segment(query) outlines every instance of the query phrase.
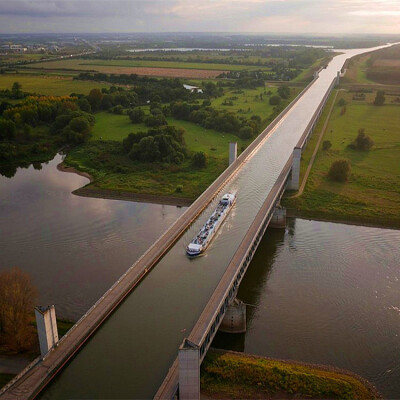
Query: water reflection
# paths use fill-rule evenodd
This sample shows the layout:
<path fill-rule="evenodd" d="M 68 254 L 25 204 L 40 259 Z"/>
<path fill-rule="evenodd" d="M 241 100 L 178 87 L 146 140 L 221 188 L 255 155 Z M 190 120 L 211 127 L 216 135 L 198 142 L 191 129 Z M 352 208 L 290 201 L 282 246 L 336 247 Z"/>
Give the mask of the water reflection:
<path fill-rule="evenodd" d="M 290 223 L 286 232 L 268 230 L 241 284 L 238 295 L 241 300 L 252 305 L 247 307 L 248 331 L 242 335 L 218 334 L 212 346 L 279 358 L 292 359 L 313 363 L 328 364 L 354 371 L 372 381 L 387 398 L 400 398 L 400 266 L 399 231 L 346 225 L 296 219 Z"/>
<path fill-rule="evenodd" d="M 8 180 L 16 171 L 10 171 L 7 176 L 0 177 L 0 270 L 17 266 L 31 275 L 40 292 L 40 303 L 45 304 L 56 303 L 57 313 L 63 317 L 75 319 L 79 318 L 154 241 L 184 210 L 178 207 L 109 200 L 85 198 L 73 195 L 72 191 L 88 183 L 88 179 L 74 174 L 59 172 L 55 166 L 63 160 L 59 154 L 52 162 L 19 168 L 13 178 Z"/>

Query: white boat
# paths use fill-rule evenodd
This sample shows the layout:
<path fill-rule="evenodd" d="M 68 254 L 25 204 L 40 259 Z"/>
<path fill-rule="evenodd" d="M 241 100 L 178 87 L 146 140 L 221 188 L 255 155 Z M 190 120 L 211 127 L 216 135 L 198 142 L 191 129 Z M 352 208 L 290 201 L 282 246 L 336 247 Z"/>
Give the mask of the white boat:
<path fill-rule="evenodd" d="M 203 226 L 200 230 L 196 237 L 190 242 L 186 249 L 186 252 L 189 257 L 195 257 L 203 253 L 206 249 L 226 217 L 232 208 L 236 200 L 236 193 L 226 193 L 219 202 L 217 207 Z"/>

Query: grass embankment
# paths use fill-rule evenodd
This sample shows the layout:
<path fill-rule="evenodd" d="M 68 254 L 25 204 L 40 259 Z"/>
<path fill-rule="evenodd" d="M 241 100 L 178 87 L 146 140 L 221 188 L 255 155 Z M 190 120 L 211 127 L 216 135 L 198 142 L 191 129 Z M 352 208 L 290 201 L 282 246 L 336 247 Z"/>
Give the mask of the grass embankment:
<path fill-rule="evenodd" d="M 201 367 L 201 381 L 202 393 L 206 398 L 225 399 L 252 399 L 312 398 L 325 399 L 371 399 L 380 398 L 380 396 L 369 383 L 349 372 L 329 367 L 309 365 L 300 363 L 265 358 L 238 353 L 210 350 L 207 355 Z"/>
<path fill-rule="evenodd" d="M 57 76 L 13 73 L 7 73 L 5 74 L 0 74 L 0 90 L 10 89 L 14 82 L 18 82 L 22 85 L 22 89 L 24 92 L 35 93 L 39 93 L 45 95 L 61 96 L 68 95 L 72 93 L 88 94 L 94 87 L 99 88 L 112 86 L 111 84 L 94 82 L 90 82 L 77 80 L 73 80 L 72 77 Z"/>
<path fill-rule="evenodd" d="M 400 227 L 400 165 L 399 161 L 400 141 L 400 104 L 394 102 L 395 96 L 386 96 L 386 104 L 382 106 L 371 105 L 376 93 L 367 94 L 365 100 L 353 100 L 353 93 L 345 92 L 340 92 L 326 130 L 323 140 L 329 140 L 332 144 L 331 150 L 326 151 L 319 149 L 303 194 L 296 198 L 286 198 L 284 202 L 286 207 L 296 209 L 297 214 L 314 218 L 353 222 L 390 227 Z M 335 182 L 328 179 L 327 174 L 332 163 L 336 160 L 344 158 L 351 161 L 352 171 L 349 180 L 343 183 Z M 356 137 L 360 128 L 364 128 L 366 135 L 370 136 L 375 143 L 371 150 L 367 151 L 352 150 L 348 146 Z M 313 150 L 313 144 L 324 122 L 322 117 L 314 134 L 314 137 L 303 154 L 303 161 L 302 172 L 306 167 Z M 338 103 L 342 97 L 347 101 L 345 114 Z M 329 102 L 325 112 L 329 107 Z"/>
<path fill-rule="evenodd" d="M 234 135 L 215 131 L 190 122 L 168 118 L 169 125 L 184 129 L 189 158 L 181 165 L 174 165 L 148 164 L 131 161 L 122 151 L 121 141 L 131 133 L 149 129 L 143 124 L 132 124 L 127 115 L 116 115 L 103 112 L 96 114 L 96 122 L 91 140 L 87 143 L 69 152 L 65 161 L 66 165 L 88 173 L 93 177 L 94 181 L 82 191 L 77 193 L 90 195 L 90 190 L 93 195 L 100 196 L 103 189 L 105 197 L 110 196 L 108 191 L 123 192 L 124 199 L 130 193 L 194 200 L 219 176 L 228 165 L 229 149 L 229 142 L 237 142 L 239 152 L 250 144 L 251 140 L 243 140 Z M 225 99 L 233 98 L 233 94 L 229 90 L 224 96 L 213 101 L 212 106 L 218 109 L 237 111 L 241 109 L 247 118 L 253 115 L 260 115 L 266 124 L 272 117 L 276 111 L 269 104 L 269 97 L 264 95 L 264 89 L 245 90 L 240 94 L 236 94 L 231 106 L 222 105 Z M 206 168 L 194 168 L 191 163 L 190 155 L 201 150 L 207 154 L 208 160 Z M 294 88 L 291 94 L 291 99 L 297 94 L 300 88 Z M 277 88 L 267 88 L 273 95 Z"/>

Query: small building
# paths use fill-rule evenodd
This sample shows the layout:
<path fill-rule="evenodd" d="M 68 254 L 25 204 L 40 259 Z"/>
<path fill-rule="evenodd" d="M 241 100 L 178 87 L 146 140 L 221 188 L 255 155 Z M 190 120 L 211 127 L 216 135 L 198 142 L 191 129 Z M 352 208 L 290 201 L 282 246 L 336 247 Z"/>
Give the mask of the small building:
<path fill-rule="evenodd" d="M 198 93 L 203 93 L 203 90 L 199 87 L 188 85 L 184 84 L 183 87 L 188 90 L 190 90 L 191 93 L 195 92 Z"/>

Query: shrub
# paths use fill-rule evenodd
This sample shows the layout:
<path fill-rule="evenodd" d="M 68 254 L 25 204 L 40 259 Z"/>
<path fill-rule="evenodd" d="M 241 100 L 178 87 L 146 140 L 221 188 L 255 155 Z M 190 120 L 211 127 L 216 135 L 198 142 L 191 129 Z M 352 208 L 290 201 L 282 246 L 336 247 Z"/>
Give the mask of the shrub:
<path fill-rule="evenodd" d="M 277 91 L 279 95 L 282 99 L 288 99 L 290 95 L 290 88 L 286 86 L 280 86 Z"/>
<path fill-rule="evenodd" d="M 243 139 L 248 139 L 252 137 L 253 135 L 253 129 L 249 126 L 245 126 L 241 128 L 239 132 L 239 137 Z"/>
<path fill-rule="evenodd" d="M 332 144 L 329 140 L 325 140 L 322 145 L 322 147 L 324 151 L 328 151 L 332 146 Z"/>
<path fill-rule="evenodd" d="M 183 185 L 177 185 L 175 191 L 177 193 L 182 193 L 183 191 Z"/>
<path fill-rule="evenodd" d="M 385 92 L 380 90 L 378 90 L 375 98 L 373 104 L 379 106 L 383 105 L 385 101 Z"/>
<path fill-rule="evenodd" d="M 346 102 L 344 98 L 341 98 L 338 102 L 338 106 L 340 107 L 344 107 L 346 104 Z"/>
<path fill-rule="evenodd" d="M 358 135 L 356 139 L 348 146 L 351 148 L 355 150 L 367 151 L 371 149 L 374 144 L 373 140 L 368 136 L 365 134 L 365 130 L 361 127 L 358 132 Z"/>
<path fill-rule="evenodd" d="M 345 159 L 341 159 L 333 162 L 328 173 L 328 176 L 331 180 L 339 182 L 343 182 L 347 181 L 350 175 L 351 171 L 351 164 L 349 160 Z"/>
<path fill-rule="evenodd" d="M 135 109 L 128 110 L 128 112 L 127 113 L 132 123 L 139 123 L 143 122 L 145 114 L 143 110 L 140 108 L 133 108 Z"/>
<path fill-rule="evenodd" d="M 207 163 L 207 154 L 201 151 L 195 153 L 192 158 L 192 165 L 196 167 L 197 168 L 205 168 Z"/>
<path fill-rule="evenodd" d="M 281 102 L 281 98 L 279 96 L 273 95 L 275 96 L 271 96 L 269 100 L 270 105 L 279 105 Z"/>

